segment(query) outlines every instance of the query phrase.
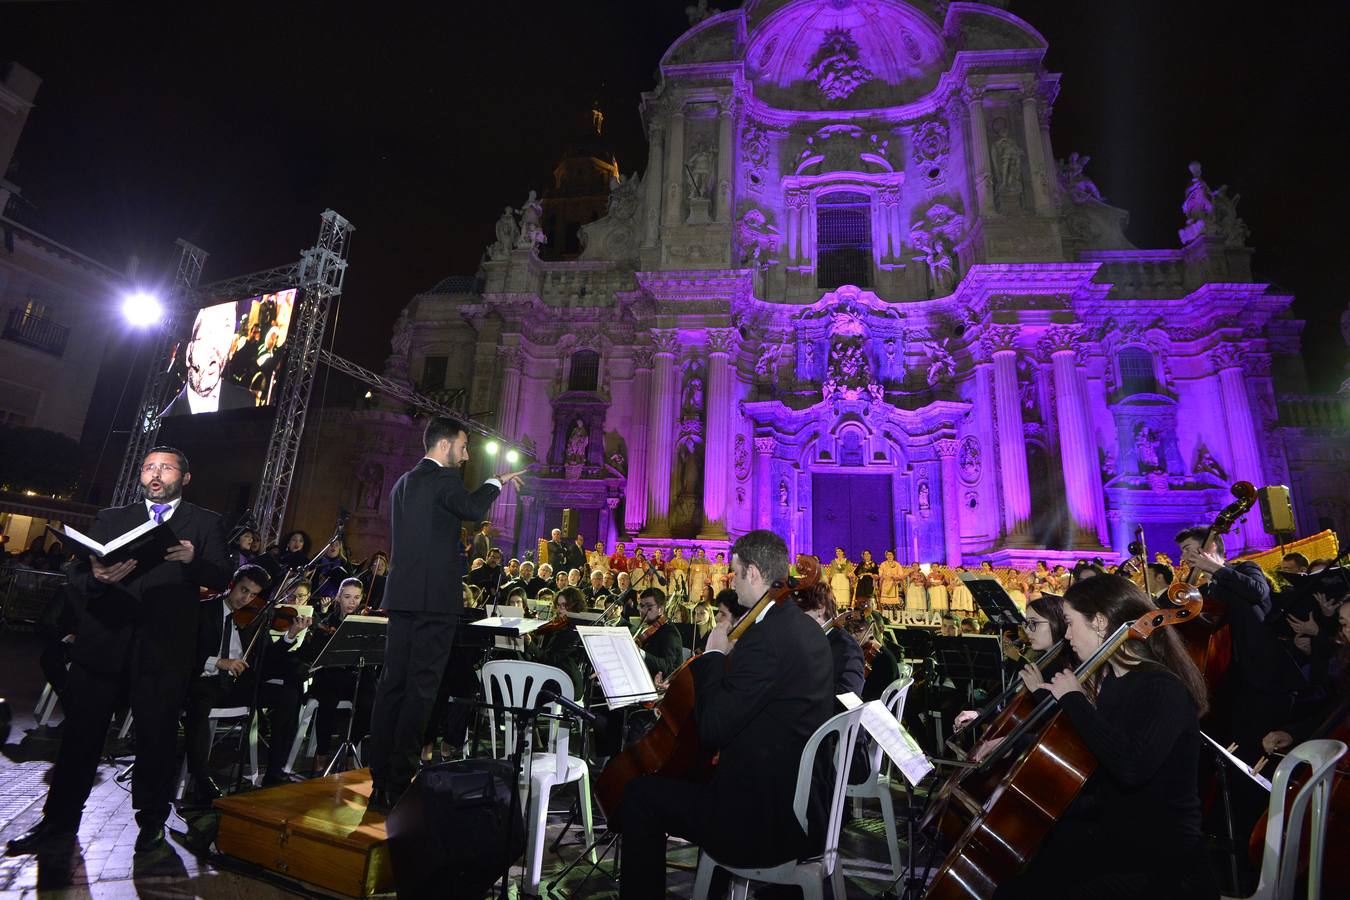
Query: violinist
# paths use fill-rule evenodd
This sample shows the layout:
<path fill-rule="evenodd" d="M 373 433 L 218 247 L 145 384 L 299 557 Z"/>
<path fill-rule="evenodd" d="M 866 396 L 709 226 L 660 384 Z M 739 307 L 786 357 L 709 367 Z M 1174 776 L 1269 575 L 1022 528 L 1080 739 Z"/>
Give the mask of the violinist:
<path fill-rule="evenodd" d="M 665 620 L 665 595 L 659 588 L 649 587 L 641 592 L 638 602 L 638 611 L 640 616 L 639 629 L 636 639 L 639 645 L 640 653 L 650 673 L 668 675 L 681 665 L 683 644 L 679 631 L 673 622 Z"/>
<path fill-rule="evenodd" d="M 653 775 L 639 776 L 625 785 L 621 808 L 623 848 L 619 897 L 634 900 L 665 896 L 665 854 L 667 834 L 690 840 L 727 865 L 771 866 L 820 851 L 825 800 L 814 793 L 809 808 L 810 836 L 802 832 L 792 806 L 801 753 L 809 737 L 833 712 L 832 671 L 828 642 L 820 627 L 790 601 L 766 605 L 729 654 L 728 627 L 720 625 L 710 633 L 706 651 L 688 664 L 697 689 L 693 713 L 702 745 L 720 754 L 709 784 Z M 784 540 L 771 532 L 759 530 L 743 535 L 731 548 L 731 570 L 740 616 L 757 604 L 774 584 L 788 578 L 788 552 Z"/>
<path fill-rule="evenodd" d="M 799 608 L 825 629 L 833 664 L 833 691 L 835 695 L 850 693 L 862 695 L 864 680 L 864 655 L 861 645 L 850 636 L 844 622 L 835 623 L 840 614 L 835 604 L 833 591 L 826 584 L 818 583 L 814 587 L 794 594 L 794 598 Z"/>
<path fill-rule="evenodd" d="M 1207 706 L 1205 682 L 1172 628 L 1155 629 L 1146 641 L 1128 640 L 1112 657 L 1090 696 L 1070 671 L 1060 671 L 1046 682 L 1031 668 L 1024 677 L 1029 689 L 1047 688 L 1100 764 L 1020 876 L 999 886 L 995 898 L 1187 898 L 1215 898 L 1218 894 L 1208 869 L 1200 827 L 1201 811 L 1196 775 L 1201 741 L 1198 720 Z M 1090 657 L 1117 628 L 1157 608 L 1141 590 L 1126 578 L 1103 574 L 1075 584 L 1064 596 L 1067 639 L 1080 660 Z"/>
<path fill-rule="evenodd" d="M 264 643 L 261 675 L 251 670 L 245 659 L 246 651 L 259 629 L 271 629 L 272 622 L 255 616 L 247 626 L 239 626 L 236 614 L 265 592 L 271 581 L 262 567 L 247 565 L 237 570 L 226 592 L 199 603 L 196 676 L 189 688 L 184 720 L 187 769 L 193 778 L 196 800 L 208 803 L 222 794 L 209 772 L 210 730 L 209 713 L 212 708 L 247 707 L 253 703 L 255 678 L 264 679 L 258 693 L 259 706 L 268 710 L 272 736 L 263 785 L 273 785 L 285 782 L 284 770 L 297 725 L 300 702 L 300 688 L 287 677 L 287 654 L 309 623 L 308 617 L 296 617 L 280 640 L 272 641 L 266 632 L 256 637 Z"/>
<path fill-rule="evenodd" d="M 586 601 L 580 589 L 573 587 L 564 587 L 554 598 L 556 627 L 546 626 L 531 636 L 534 641 L 533 655 L 536 661 L 559 668 L 571 677 L 576 691 L 575 696 L 580 696 L 583 684 L 583 668 L 584 650 L 574 624 L 566 618 L 566 613 L 582 613 L 586 611 Z"/>
<path fill-rule="evenodd" d="M 1266 627 L 1265 621 L 1272 608 L 1270 585 L 1260 567 L 1252 562 L 1225 563 L 1223 538 L 1213 535 L 1209 546 L 1201 547 L 1207 529 L 1194 528 L 1180 532 L 1176 537 L 1184 562 L 1203 573 L 1200 591 L 1204 597 L 1221 602 L 1231 632 L 1233 647 L 1233 657 L 1227 681 L 1232 692 L 1229 720 L 1220 731 L 1222 738 L 1238 743 L 1237 755 L 1250 764 L 1260 756 L 1262 737 L 1287 716 L 1292 702 L 1291 688 L 1297 677 L 1292 662 Z"/>
<path fill-rule="evenodd" d="M 320 775 L 328 766 L 333 735 L 340 732 L 338 702 L 352 700 L 356 693 L 357 669 L 344 667 L 326 667 L 313 674 L 306 698 L 318 701 L 314 716 L 315 754 L 313 772 Z M 327 615 L 311 627 L 302 645 L 290 654 L 291 674 L 298 684 L 308 677 L 310 669 L 346 617 L 355 613 L 362 607 L 364 592 L 362 583 L 356 578 L 347 578 L 340 584 L 335 601 Z M 359 692 L 360 708 L 355 710 L 356 718 L 351 732 L 357 742 L 368 732 L 373 693 L 368 686 Z"/>
<path fill-rule="evenodd" d="M 363 598 L 367 606 L 378 609 L 381 605 L 388 569 L 388 556 L 383 550 L 374 553 L 366 562 L 358 576 L 362 582 L 363 590 Z"/>

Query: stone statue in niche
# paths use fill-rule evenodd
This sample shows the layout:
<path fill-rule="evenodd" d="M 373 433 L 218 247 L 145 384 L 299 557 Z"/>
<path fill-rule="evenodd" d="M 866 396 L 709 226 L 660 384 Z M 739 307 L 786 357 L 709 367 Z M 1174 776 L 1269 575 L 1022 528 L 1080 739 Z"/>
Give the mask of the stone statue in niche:
<path fill-rule="evenodd" d="M 711 194 L 713 166 L 713 153 L 706 144 L 700 143 L 695 146 L 694 151 L 685 163 L 686 173 L 689 182 L 688 195 L 689 201 L 710 199 Z"/>
<path fill-rule="evenodd" d="M 921 512 L 930 510 L 930 490 L 928 482 L 924 481 L 919 484 L 917 491 L 917 498 L 918 508 Z"/>
<path fill-rule="evenodd" d="M 768 259 L 768 254 L 777 251 L 781 233 L 772 226 L 768 225 L 764 215 L 759 209 L 751 209 L 744 214 L 736 226 L 736 234 L 740 249 L 741 265 L 760 271 L 775 261 Z"/>
<path fill-rule="evenodd" d="M 1140 474 L 1162 471 L 1164 467 L 1161 460 L 1161 440 L 1157 433 L 1149 426 L 1145 424 L 1140 426 L 1136 431 L 1134 443 Z"/>
<path fill-rule="evenodd" d="M 735 440 L 733 454 L 734 470 L 737 478 L 743 480 L 749 477 L 750 471 L 750 456 L 748 442 L 744 434 L 738 434 Z"/>
<path fill-rule="evenodd" d="M 956 362 L 948 347 L 950 338 L 944 338 L 940 343 L 929 341 L 924 344 L 929 363 L 926 374 L 926 381 L 929 387 L 936 387 L 951 381 L 956 376 Z"/>
<path fill-rule="evenodd" d="M 589 437 L 583 422 L 579 418 L 574 424 L 568 435 L 566 447 L 565 461 L 567 465 L 583 465 L 586 460 L 586 454 L 589 444 Z"/>
<path fill-rule="evenodd" d="M 787 509 L 789 505 L 789 489 L 786 480 L 780 480 L 778 491 L 778 500 L 780 508 Z"/>
<path fill-rule="evenodd" d="M 697 376 L 688 378 L 682 395 L 681 408 L 684 415 L 701 416 L 703 408 L 703 386 L 701 378 Z"/>
<path fill-rule="evenodd" d="M 511 250 L 515 245 L 519 236 L 519 230 L 515 218 L 515 212 L 512 207 L 506 206 L 503 213 L 496 223 L 495 227 L 496 241 L 489 249 L 489 255 L 492 260 L 499 261 L 508 258 Z"/>
<path fill-rule="evenodd" d="M 543 209 L 535 191 L 531 190 L 520 211 L 520 232 L 515 244 L 516 249 L 526 249 L 534 251 L 547 240 L 540 225 Z"/>
<path fill-rule="evenodd" d="M 935 296 L 944 296 L 954 289 L 956 281 L 955 262 L 955 247 L 964 232 L 964 217 L 943 203 L 935 203 L 911 229 L 910 238 L 912 245 L 921 252 L 914 260 L 925 263 L 928 268 L 932 290 Z"/>
<path fill-rule="evenodd" d="M 816 83 L 818 90 L 830 101 L 843 101 L 861 86 L 874 78 L 874 74 L 859 61 L 859 46 L 846 28 L 831 28 L 825 35 L 820 46 L 807 66 L 807 76 Z"/>
<path fill-rule="evenodd" d="M 767 343 L 761 347 L 755 366 L 755 373 L 758 378 L 765 379 L 772 383 L 777 384 L 778 367 L 783 345 L 779 343 Z"/>
<path fill-rule="evenodd" d="M 1021 196 L 1023 188 L 1022 169 L 1025 153 L 1011 136 L 1007 120 L 1000 117 L 994 120 L 991 128 L 994 138 L 990 151 L 993 168 L 995 191 L 1001 206 L 1012 208 L 1020 208 Z"/>
<path fill-rule="evenodd" d="M 973 484 L 978 481 L 981 473 L 981 461 L 980 448 L 973 437 L 966 437 L 963 441 L 960 448 L 959 463 L 962 480 L 969 484 Z"/>

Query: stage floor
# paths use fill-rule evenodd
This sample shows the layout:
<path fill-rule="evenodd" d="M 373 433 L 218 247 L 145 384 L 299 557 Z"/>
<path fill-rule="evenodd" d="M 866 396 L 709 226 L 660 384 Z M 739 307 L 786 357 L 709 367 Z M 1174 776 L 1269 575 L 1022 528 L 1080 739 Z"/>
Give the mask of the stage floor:
<path fill-rule="evenodd" d="M 36 897 L 155 898 L 205 897 L 238 900 L 284 897 L 339 897 L 315 886 L 293 882 L 213 853 L 206 842 L 215 825 L 215 814 L 186 807 L 169 819 L 170 836 L 165 849 L 142 858 L 133 854 L 136 832 L 129 790 L 114 782 L 117 766 L 101 766 L 80 829 L 77 845 L 62 852 L 40 856 L 0 856 L 0 900 Z M 44 778 L 58 746 L 59 728 L 49 735 L 35 731 L 31 712 L 43 685 L 31 636 L 0 631 L 0 658 L 7 660 L 0 691 L 9 701 L 15 721 L 7 741 L 0 748 L 0 847 L 39 819 L 46 787 Z M 880 877 L 889 870 L 879 818 L 851 821 L 843 838 L 849 899 L 875 897 L 890 884 Z M 674 841 L 669 847 L 668 897 L 688 897 L 692 892 L 696 850 Z M 555 854 L 545 853 L 544 883 L 583 850 L 580 829 L 573 826 Z M 616 888 L 603 878 L 593 875 L 576 896 L 584 898 L 616 898 Z M 548 834 L 550 844 L 566 822 L 568 794 L 556 792 Z M 582 865 L 563 884 L 563 895 L 580 886 L 588 866 Z M 331 784 L 317 783 L 312 790 L 336 797 L 351 791 Z M 344 799 L 340 804 L 361 821 L 362 813 Z M 612 868 L 606 859 L 601 866 L 607 874 Z M 516 865 L 512 876 L 518 878 L 522 870 Z"/>

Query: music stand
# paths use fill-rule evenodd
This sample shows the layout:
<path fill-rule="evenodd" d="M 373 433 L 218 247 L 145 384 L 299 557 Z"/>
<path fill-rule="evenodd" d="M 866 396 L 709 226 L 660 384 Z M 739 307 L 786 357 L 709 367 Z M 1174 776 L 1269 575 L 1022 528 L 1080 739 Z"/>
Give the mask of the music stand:
<path fill-rule="evenodd" d="M 346 735 L 323 774 L 327 776 L 335 771 L 344 771 L 339 765 L 347 754 L 359 766 L 361 761 L 352 738 L 364 669 L 367 665 L 378 665 L 384 662 L 387 621 L 384 617 L 348 615 L 339 625 L 336 631 L 310 667 L 311 674 L 323 668 L 333 667 L 356 668 L 357 674 Z"/>
<path fill-rule="evenodd" d="M 990 621 L 997 626 L 1000 632 L 1017 628 L 1025 623 L 1025 618 L 1012 599 L 993 576 L 984 576 L 967 573 L 961 573 L 960 578 L 970 591 L 976 603 Z"/>
<path fill-rule="evenodd" d="M 1003 655 L 1000 637 L 993 635 L 964 635 L 960 636 L 938 636 L 934 638 L 935 653 L 944 672 L 957 685 L 964 679 L 967 684 L 967 698 L 972 697 L 976 683 L 996 682 L 1005 687 L 1006 672 L 1003 665 Z"/>

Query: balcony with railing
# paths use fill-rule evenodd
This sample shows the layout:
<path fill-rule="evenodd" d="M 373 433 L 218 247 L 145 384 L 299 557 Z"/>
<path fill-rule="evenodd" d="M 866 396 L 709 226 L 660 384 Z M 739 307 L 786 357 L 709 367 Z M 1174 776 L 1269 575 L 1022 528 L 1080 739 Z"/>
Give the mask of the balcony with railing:
<path fill-rule="evenodd" d="M 9 310 L 3 331 L 0 336 L 4 339 L 59 357 L 63 355 L 69 337 L 70 329 L 53 321 L 45 316 L 34 315 L 22 307 L 14 307 Z"/>
<path fill-rule="evenodd" d="M 1339 430 L 1350 430 L 1350 400 L 1330 395 L 1305 395 L 1279 394 L 1277 398 L 1279 421 L 1282 426 L 1291 427 Z"/>

